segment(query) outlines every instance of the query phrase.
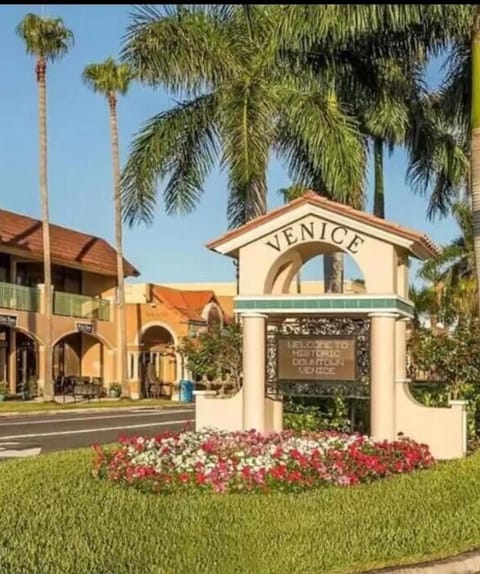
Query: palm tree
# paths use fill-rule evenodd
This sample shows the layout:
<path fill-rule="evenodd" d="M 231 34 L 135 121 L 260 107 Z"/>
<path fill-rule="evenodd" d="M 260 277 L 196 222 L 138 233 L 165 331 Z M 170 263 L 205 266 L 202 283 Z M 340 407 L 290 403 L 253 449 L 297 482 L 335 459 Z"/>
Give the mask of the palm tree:
<path fill-rule="evenodd" d="M 460 285 L 465 281 L 471 281 L 475 276 L 475 260 L 473 226 L 473 215 L 471 205 L 466 201 L 455 203 L 452 208 L 452 213 L 460 230 L 461 234 L 450 243 L 442 247 L 440 252 L 436 257 L 426 261 L 421 268 L 419 272 L 420 277 L 429 280 L 434 277 L 445 286 L 445 288 L 454 292 L 458 287 L 461 291 L 467 289 L 467 284 Z"/>
<path fill-rule="evenodd" d="M 53 298 L 51 278 L 51 265 L 48 192 L 47 163 L 46 79 L 47 61 L 54 62 L 63 57 L 73 43 L 73 33 L 65 26 L 61 18 L 43 18 L 33 14 L 27 14 L 17 27 L 17 34 L 24 40 L 27 54 L 33 55 L 36 59 L 36 77 L 38 85 L 39 109 L 40 166 L 40 189 L 42 220 L 42 233 L 44 257 L 44 271 L 45 305 L 44 310 L 46 322 L 46 329 L 44 339 L 45 378 L 43 392 L 46 399 L 51 399 L 54 395 L 52 375 L 52 308 Z"/>
<path fill-rule="evenodd" d="M 395 146 L 404 144 L 409 132 L 408 128 L 414 104 L 423 96 L 422 67 L 417 54 L 406 55 L 405 62 L 385 58 L 370 59 L 367 52 L 353 64 L 359 69 L 355 72 L 356 89 L 350 90 L 350 97 L 360 119 L 362 131 L 371 143 L 374 168 L 374 199 L 373 214 L 384 219 L 385 213 L 384 165 L 384 154 L 385 146 L 391 154 Z"/>
<path fill-rule="evenodd" d="M 113 58 L 109 58 L 102 63 L 87 65 L 82 75 L 84 83 L 96 93 L 100 93 L 107 99 L 110 115 L 110 124 L 114 189 L 115 235 L 115 244 L 117 260 L 117 295 L 116 299 L 117 315 L 117 367 L 118 377 L 122 387 L 122 394 L 128 398 L 129 394 L 127 354 L 125 297 L 122 237 L 122 220 L 120 190 L 120 180 L 121 176 L 120 165 L 117 110 L 117 94 L 126 95 L 132 78 L 131 70 L 127 64 L 116 64 Z"/>
<path fill-rule="evenodd" d="M 411 284 L 409 291 L 409 298 L 414 304 L 414 318 L 413 322 L 416 328 L 422 327 L 421 319 L 425 317 L 428 321 L 433 332 L 437 332 L 441 324 L 439 318 L 443 319 L 442 312 L 444 301 L 444 290 L 441 284 L 437 283 L 433 285 L 423 285 L 420 289 Z"/>
<path fill-rule="evenodd" d="M 480 7 L 476 5 L 445 6 L 446 13 L 451 16 L 438 19 L 438 4 L 430 13 L 431 19 L 439 22 L 443 27 L 442 33 L 451 43 L 449 54 L 446 64 L 447 75 L 438 93 L 427 99 L 425 107 L 427 113 L 420 121 L 420 126 L 413 126 L 415 133 L 411 143 L 412 161 L 410 168 L 410 177 L 421 191 L 431 190 L 430 215 L 448 213 L 449 208 L 463 191 L 471 194 L 473 239 L 477 285 L 480 285 Z M 480 289 L 477 289 L 477 298 L 480 305 Z"/>
<path fill-rule="evenodd" d="M 170 109 L 148 120 L 134 140 L 122 179 L 122 195 L 126 219 L 129 223 L 152 220 L 157 197 L 157 182 L 164 182 L 163 194 L 167 213 L 190 212 L 200 201 L 205 180 L 217 162 L 228 171 L 229 202 L 228 215 L 230 226 L 236 226 L 266 212 L 266 173 L 269 160 L 273 153 L 285 161 L 292 179 L 309 188 L 319 188 L 313 184 L 321 179 L 327 193 L 348 204 L 353 190 L 363 189 L 365 155 L 356 120 L 348 115 L 336 97 L 334 84 L 328 75 L 311 76 L 281 60 L 276 25 L 282 13 L 280 7 L 230 5 L 226 6 L 206 5 L 191 7 L 176 6 L 163 13 L 152 7 L 138 10 L 129 28 L 123 56 L 144 83 L 153 86 L 162 85 L 173 93 L 187 98 Z"/>

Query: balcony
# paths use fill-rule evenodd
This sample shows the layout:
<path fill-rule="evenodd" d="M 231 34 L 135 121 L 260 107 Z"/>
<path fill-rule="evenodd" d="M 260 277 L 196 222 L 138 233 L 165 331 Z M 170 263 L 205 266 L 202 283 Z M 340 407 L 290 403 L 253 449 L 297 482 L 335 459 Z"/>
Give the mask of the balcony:
<path fill-rule="evenodd" d="M 40 310 L 40 292 L 37 288 L 22 286 L 11 283 L 0 282 L 0 308 L 22 311 L 39 312 Z"/>
<path fill-rule="evenodd" d="M 56 291 L 54 292 L 53 313 L 57 315 L 86 319 L 90 320 L 94 319 L 102 321 L 110 321 L 110 302 L 105 299 Z"/>

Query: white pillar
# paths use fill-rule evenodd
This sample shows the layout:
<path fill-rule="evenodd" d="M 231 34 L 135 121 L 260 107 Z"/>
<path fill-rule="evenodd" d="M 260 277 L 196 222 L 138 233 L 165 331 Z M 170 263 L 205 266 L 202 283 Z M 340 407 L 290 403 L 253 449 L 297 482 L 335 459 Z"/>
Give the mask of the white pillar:
<path fill-rule="evenodd" d="M 407 323 L 407 319 L 400 319 L 396 321 L 395 330 L 395 345 L 396 359 L 395 378 L 397 383 L 402 383 L 407 382 L 408 379 L 406 370 L 407 360 L 406 346 L 407 342 L 406 337 Z"/>
<path fill-rule="evenodd" d="M 243 376 L 244 410 L 244 429 L 249 430 L 254 429 L 261 433 L 265 433 L 265 367 L 266 345 L 266 322 L 267 316 L 255 313 L 243 314 Z"/>
<path fill-rule="evenodd" d="M 278 400 L 273 402 L 273 431 L 278 432 L 283 432 L 283 400 Z"/>
<path fill-rule="evenodd" d="M 393 440 L 395 436 L 395 372 L 396 368 L 395 353 L 395 324 L 397 315 L 392 313 L 372 313 L 371 318 L 371 348 L 370 352 L 371 370 L 370 382 L 371 404 L 370 408 L 371 418 L 371 436 L 378 440 Z"/>

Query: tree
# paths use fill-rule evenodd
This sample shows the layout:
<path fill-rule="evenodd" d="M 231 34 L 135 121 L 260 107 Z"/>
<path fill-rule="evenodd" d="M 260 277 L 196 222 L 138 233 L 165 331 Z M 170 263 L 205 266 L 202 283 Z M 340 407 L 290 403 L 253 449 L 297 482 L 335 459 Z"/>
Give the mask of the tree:
<path fill-rule="evenodd" d="M 429 109 L 434 111 L 437 117 L 436 121 L 425 122 L 419 131 L 414 153 L 412 172 L 416 181 L 425 190 L 433 186 L 433 192 L 430 213 L 440 212 L 445 214 L 453 201 L 458 198 L 458 193 L 465 190 L 471 195 L 472 206 L 473 240 L 476 267 L 477 286 L 480 285 L 480 7 L 476 5 L 459 5 L 453 9 L 451 5 L 446 11 L 453 10 L 457 17 L 444 19 L 443 31 L 452 43 L 446 65 L 447 75 L 439 91 L 428 103 Z M 431 17 L 438 18 L 439 14 L 432 10 Z M 477 288 L 477 298 L 480 302 L 480 289 Z M 433 130 L 434 137 L 426 137 L 425 132 L 430 136 Z M 443 130 L 436 129 L 440 126 Z"/>
<path fill-rule="evenodd" d="M 414 325 L 418 330 L 422 325 L 422 318 L 428 319 L 431 331 L 435 333 L 439 330 L 441 323 L 445 318 L 444 313 L 445 304 L 444 295 L 445 295 L 443 286 L 440 282 L 433 284 L 428 284 L 418 288 L 412 285 L 409 291 L 409 298 L 414 304 Z"/>
<path fill-rule="evenodd" d="M 47 161 L 47 124 L 46 115 L 47 103 L 46 74 L 48 61 L 53 62 L 61 59 L 68 51 L 74 40 L 73 33 L 65 27 L 62 18 L 43 18 L 31 13 L 26 15 L 17 27 L 17 34 L 24 40 L 27 54 L 33 55 L 36 59 L 36 77 L 38 85 L 40 157 L 39 167 L 41 208 L 42 216 L 42 234 L 44 258 L 44 271 L 45 305 L 44 309 L 46 324 L 46 329 L 44 337 L 44 358 L 45 378 L 43 392 L 45 399 L 50 399 L 54 396 L 52 365 L 52 308 L 53 298 L 51 276 L 51 262 L 49 216 Z"/>
<path fill-rule="evenodd" d="M 429 379 L 447 383 L 453 398 L 457 399 L 463 387 L 470 384 L 477 384 L 480 374 L 480 327 L 478 321 L 474 320 L 462 325 L 450 331 L 436 334 L 430 330 L 420 329 L 414 332 L 408 343 L 409 353 L 416 368 L 425 373 Z"/>
<path fill-rule="evenodd" d="M 120 181 L 121 177 L 119 147 L 117 109 L 117 96 L 126 94 L 133 76 L 128 65 L 116 63 L 113 58 L 109 58 L 102 63 L 87 65 L 83 73 L 83 82 L 95 92 L 103 95 L 107 100 L 109 106 L 114 190 L 115 238 L 115 244 L 117 263 L 117 293 L 116 300 L 117 322 L 117 370 L 122 388 L 122 395 L 128 397 L 129 392 L 126 332 L 126 318 L 122 234 L 122 219 L 120 189 Z"/>
<path fill-rule="evenodd" d="M 205 378 L 220 385 L 223 391 L 227 386 L 232 387 L 235 391 L 239 389 L 241 384 L 242 362 L 242 333 L 240 324 L 234 322 L 224 328 L 217 327 L 205 333 L 201 333 L 197 339 L 184 338 L 178 350 L 185 361 L 185 365 L 195 379 Z"/>
<path fill-rule="evenodd" d="M 471 207 L 468 201 L 454 203 L 452 207 L 452 213 L 459 227 L 461 234 L 448 244 L 442 247 L 440 253 L 435 257 L 426 261 L 419 270 L 420 277 L 440 286 L 444 293 L 444 305 L 446 314 L 463 321 L 478 314 L 478 306 L 476 298 L 475 271 L 475 259 L 473 233 L 473 216 Z"/>
<path fill-rule="evenodd" d="M 385 145 L 391 150 L 394 145 L 405 144 L 412 148 L 424 121 L 424 116 L 416 117 L 425 94 L 422 75 L 424 66 L 431 54 L 436 54 L 447 46 L 453 37 L 468 24 L 469 8 L 464 6 L 442 5 L 310 5 L 294 6 L 284 6 L 279 32 L 282 37 L 285 51 L 301 65 L 315 73 L 327 67 L 332 68 L 339 97 L 352 106 L 359 120 L 361 129 L 371 143 L 374 163 L 374 214 L 384 218 L 383 156 Z M 341 22 L 348 22 L 349 26 L 342 26 Z"/>
<path fill-rule="evenodd" d="M 408 127 L 413 103 L 422 96 L 421 67 L 416 54 L 409 54 L 404 63 L 397 60 L 377 58 L 367 64 L 366 55 L 362 56 L 361 68 L 356 75 L 358 89 L 353 90 L 354 98 L 354 104 L 360 119 L 362 132 L 366 135 L 371 143 L 374 168 L 374 199 L 373 212 L 377 217 L 385 218 L 384 159 L 384 152 L 385 146 L 391 153 L 395 146 L 403 144 L 409 132 Z"/>
<path fill-rule="evenodd" d="M 435 257 L 426 261 L 420 270 L 420 276 L 427 279 L 433 274 L 448 287 L 453 287 L 463 279 L 469 279 L 474 277 L 475 273 L 475 260 L 473 234 L 473 217 L 472 210 L 468 202 L 456 202 L 452 208 L 452 213 L 459 227 L 461 234 L 448 244 L 442 247 L 439 254 Z"/>
<path fill-rule="evenodd" d="M 302 74 L 302 69 L 281 61 L 277 25 L 282 13 L 281 7 L 226 5 L 193 6 L 176 6 L 163 13 L 154 8 L 138 9 L 130 26 L 123 55 L 143 83 L 153 86 L 161 85 L 174 94 L 188 97 L 173 108 L 150 119 L 135 137 L 122 180 L 122 195 L 125 217 L 129 223 L 152 220 L 157 197 L 157 182 L 165 183 L 163 194 L 167 213 L 189 213 L 200 201 L 205 180 L 219 159 L 221 167 L 227 170 L 229 191 L 228 216 L 230 226 L 236 226 L 266 212 L 266 172 L 270 157 L 274 153 L 285 161 L 293 180 L 315 190 L 320 177 L 327 191 L 347 204 L 352 191 L 362 187 L 365 156 L 356 121 L 346 113 L 335 94 L 335 87 L 331 77 Z"/>

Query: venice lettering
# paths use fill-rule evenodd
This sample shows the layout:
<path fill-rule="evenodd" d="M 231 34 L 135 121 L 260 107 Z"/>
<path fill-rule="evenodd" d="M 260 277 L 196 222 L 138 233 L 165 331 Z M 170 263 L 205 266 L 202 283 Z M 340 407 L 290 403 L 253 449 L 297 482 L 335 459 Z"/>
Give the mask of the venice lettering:
<path fill-rule="evenodd" d="M 324 221 L 311 221 L 307 223 L 298 223 L 288 227 L 276 233 L 273 238 L 266 242 L 266 245 L 279 252 L 289 247 L 301 242 L 316 240 L 335 244 L 342 247 L 352 254 L 358 253 L 358 249 L 365 241 L 361 236 L 344 226 L 330 224 Z"/>

